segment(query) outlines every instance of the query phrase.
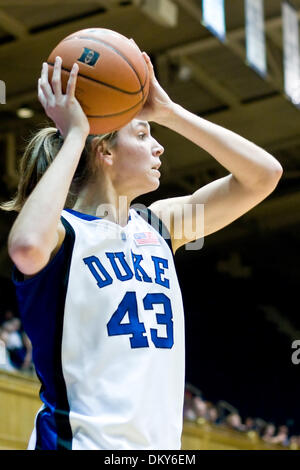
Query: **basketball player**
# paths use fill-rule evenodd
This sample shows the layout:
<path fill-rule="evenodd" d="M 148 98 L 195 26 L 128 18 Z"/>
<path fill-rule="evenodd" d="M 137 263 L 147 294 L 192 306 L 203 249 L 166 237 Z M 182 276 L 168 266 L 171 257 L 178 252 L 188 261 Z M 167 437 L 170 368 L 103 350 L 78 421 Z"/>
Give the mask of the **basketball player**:
<path fill-rule="evenodd" d="M 8 238 L 8 250 L 13 263 L 13 280 L 24 327 L 33 344 L 33 360 L 42 385 L 40 394 L 43 404 L 37 415 L 28 449 L 180 449 L 181 441 L 184 386 L 184 321 L 182 299 L 174 265 L 173 255 L 179 247 L 194 240 L 186 235 L 179 239 L 174 236 L 175 219 L 181 217 L 183 226 L 195 220 L 185 220 L 180 209 L 187 203 L 194 209 L 197 204 L 205 204 L 204 236 L 216 232 L 253 208 L 274 190 L 282 174 L 282 168 L 278 161 L 261 148 L 232 132 L 199 117 L 173 102 L 157 81 L 148 54 L 142 53 L 150 74 L 150 89 L 148 99 L 139 115 L 128 124 L 116 132 L 102 136 L 89 135 L 89 122 L 74 95 L 78 68 L 74 63 L 65 94 L 61 91 L 61 58 L 56 58 L 51 88 L 48 78 L 47 64 L 43 64 L 37 95 L 47 114 L 56 126 L 40 130 L 29 143 L 21 161 L 18 191 L 14 199 L 2 205 L 2 209 L 19 211 Z M 165 149 L 151 136 L 149 121 L 168 127 L 206 150 L 231 173 L 185 196 L 155 201 L 147 210 L 138 212 L 130 205 L 136 197 L 157 189 L 159 185 L 161 158 Z M 159 221 L 166 210 L 170 212 L 170 222 L 163 225 Z M 196 212 L 192 210 L 189 217 L 193 219 Z"/>

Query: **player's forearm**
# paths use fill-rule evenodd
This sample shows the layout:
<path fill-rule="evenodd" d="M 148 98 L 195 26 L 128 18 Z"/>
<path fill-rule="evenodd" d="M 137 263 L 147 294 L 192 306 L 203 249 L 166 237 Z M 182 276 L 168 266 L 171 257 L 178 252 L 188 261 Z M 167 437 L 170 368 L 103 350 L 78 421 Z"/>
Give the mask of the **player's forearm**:
<path fill-rule="evenodd" d="M 261 185 L 265 182 L 277 182 L 281 176 L 282 168 L 280 164 L 274 157 L 264 150 L 253 143 L 233 132 L 206 120 L 190 112 L 179 105 L 174 103 L 170 111 L 168 118 L 159 123 L 182 135 L 208 152 L 240 182 L 247 186 Z"/>
<path fill-rule="evenodd" d="M 85 136 L 74 130 L 69 133 L 66 137 L 64 143 L 59 152 L 32 192 L 27 199 L 16 219 L 9 234 L 8 242 L 9 252 L 20 247 L 43 246 L 47 249 L 55 239 L 61 212 L 64 207 L 70 186 L 80 158 L 85 142 Z"/>

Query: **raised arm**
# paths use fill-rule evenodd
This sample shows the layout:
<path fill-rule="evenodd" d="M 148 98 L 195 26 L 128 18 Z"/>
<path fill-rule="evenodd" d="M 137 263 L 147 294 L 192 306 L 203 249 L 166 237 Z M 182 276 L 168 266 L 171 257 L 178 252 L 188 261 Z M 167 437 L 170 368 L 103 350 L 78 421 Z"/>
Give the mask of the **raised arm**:
<path fill-rule="evenodd" d="M 44 63 L 38 85 L 38 97 L 47 114 L 55 123 L 64 139 L 64 143 L 54 160 L 39 181 L 25 202 L 12 227 L 8 239 L 8 252 L 12 260 L 21 272 L 28 275 L 36 273 L 46 265 L 52 252 L 55 248 L 60 235 L 60 216 L 65 204 L 69 189 L 79 161 L 89 130 L 89 123 L 79 103 L 75 97 L 75 91 L 78 68 L 77 63 L 73 66 L 67 86 L 66 94 L 62 95 L 61 82 L 61 59 L 57 58 L 55 63 L 51 89 L 48 79 L 48 65 Z"/>
<path fill-rule="evenodd" d="M 170 215 L 166 223 L 170 233 L 174 252 L 181 246 L 196 239 L 213 233 L 228 225 L 254 207 L 269 195 L 275 188 L 283 172 L 282 166 L 273 156 L 252 142 L 233 132 L 218 125 L 208 121 L 190 112 L 172 101 L 161 87 L 157 80 L 149 57 L 143 52 L 149 70 L 150 78 L 149 96 L 139 117 L 157 122 L 180 134 L 208 152 L 217 161 L 231 173 L 198 189 L 194 193 L 184 196 L 158 200 L 151 204 L 150 209 L 160 217 L 166 214 Z M 197 220 L 196 209 L 199 204 L 204 205 L 204 224 L 202 223 L 204 230 L 197 233 L 195 229 Z M 187 216 L 184 212 L 185 205 L 192 209 Z M 182 232 L 176 234 L 175 225 L 183 228 Z"/>
<path fill-rule="evenodd" d="M 175 103 L 167 121 L 160 120 L 160 123 L 179 133 L 207 151 L 222 165 L 231 173 L 226 176 L 218 179 L 198 189 L 194 193 L 179 197 L 155 201 L 150 207 L 159 217 L 168 211 L 170 224 L 169 228 L 174 252 L 181 246 L 202 237 L 214 233 L 231 223 L 261 202 L 274 191 L 282 174 L 282 168 L 280 164 L 272 155 L 248 140 L 233 132 L 195 115 Z M 196 209 L 199 204 L 204 205 L 204 221 L 197 225 L 197 213 Z M 182 231 L 177 234 L 175 228 L 179 220 Z M 183 209 L 190 205 L 191 211 L 186 214 Z"/>
<path fill-rule="evenodd" d="M 159 123 L 180 134 L 208 152 L 212 156 L 233 175 L 236 180 L 244 186 L 251 189 L 265 183 L 277 181 L 281 175 L 283 170 L 279 162 L 269 153 L 254 143 L 227 129 L 200 117 L 183 108 L 180 104 L 171 103 L 169 114 L 165 119 L 161 119 Z"/>

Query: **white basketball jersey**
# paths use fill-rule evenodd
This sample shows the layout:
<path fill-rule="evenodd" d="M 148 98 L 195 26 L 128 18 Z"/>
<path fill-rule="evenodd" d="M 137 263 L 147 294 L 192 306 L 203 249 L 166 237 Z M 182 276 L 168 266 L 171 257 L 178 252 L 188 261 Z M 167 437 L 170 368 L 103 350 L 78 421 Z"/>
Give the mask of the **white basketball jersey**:
<path fill-rule="evenodd" d="M 128 224 L 124 227 L 104 219 L 86 215 L 70 209 L 63 210 L 61 220 L 66 229 L 66 237 L 59 251 L 47 266 L 32 278 L 25 281 L 14 265 L 12 278 L 15 285 L 23 325 L 33 344 L 33 359 L 42 385 L 40 394 L 43 404 L 36 418 L 36 423 L 29 445 L 29 449 L 107 449 L 111 450 L 140 449 L 180 449 L 183 413 L 185 359 L 184 354 L 184 319 L 182 299 L 171 250 L 164 237 L 135 210 L 130 208 Z"/>

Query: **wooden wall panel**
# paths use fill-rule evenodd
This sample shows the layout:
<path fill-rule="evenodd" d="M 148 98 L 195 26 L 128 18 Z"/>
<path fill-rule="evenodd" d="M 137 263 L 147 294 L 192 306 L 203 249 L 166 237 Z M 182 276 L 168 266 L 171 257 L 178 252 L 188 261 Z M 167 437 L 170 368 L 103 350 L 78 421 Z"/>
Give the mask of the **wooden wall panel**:
<path fill-rule="evenodd" d="M 39 391 L 40 385 L 37 379 L 23 375 L 0 370 L 0 450 L 22 450 L 27 448 L 28 441 L 33 428 L 35 415 L 41 406 L 41 402 L 39 398 Z M 231 431 L 221 426 L 215 426 L 205 422 L 201 423 L 188 422 L 184 422 L 182 441 L 182 450 L 256 450 L 279 449 L 283 450 L 285 448 L 278 446 L 268 446 L 254 433 L 242 433 Z"/>
<path fill-rule="evenodd" d="M 0 449 L 26 449 L 31 432 L 33 428 L 35 415 L 41 404 L 39 397 L 39 392 L 40 384 L 36 379 L 15 373 L 0 371 Z"/>

